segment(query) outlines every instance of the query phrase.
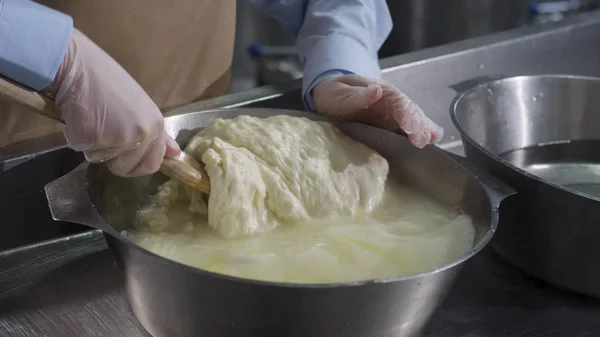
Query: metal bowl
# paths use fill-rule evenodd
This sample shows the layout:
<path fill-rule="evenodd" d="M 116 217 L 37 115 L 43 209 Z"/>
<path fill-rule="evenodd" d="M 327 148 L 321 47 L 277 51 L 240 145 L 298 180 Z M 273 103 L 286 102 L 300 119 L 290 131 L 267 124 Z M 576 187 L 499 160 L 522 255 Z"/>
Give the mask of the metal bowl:
<path fill-rule="evenodd" d="M 474 79 L 454 86 L 459 92 L 451 106 L 451 118 L 461 134 L 467 157 L 472 163 L 515 188 L 519 193 L 504 202 L 501 209 L 501 222 L 492 246 L 513 264 L 531 275 L 560 287 L 600 298 L 600 264 L 594 258 L 600 254 L 600 78 L 562 75 L 538 75 L 513 77 L 491 76 Z"/>
<path fill-rule="evenodd" d="M 446 203 L 457 206 L 473 217 L 476 228 L 475 244 L 471 250 L 457 259 L 430 272 L 392 279 L 335 284 L 311 285 L 254 281 L 222 275 L 190 267 L 168 260 L 143 249 L 128 240 L 120 231 L 131 227 L 135 211 L 166 177 L 159 174 L 149 177 L 124 179 L 112 175 L 104 165 L 83 164 L 72 172 L 46 186 L 46 192 L 54 219 L 83 224 L 103 230 L 109 246 L 124 270 L 127 296 L 135 314 L 145 328 L 155 337 L 186 336 L 266 336 L 391 337 L 420 335 L 435 310 L 444 299 L 463 263 L 483 248 L 492 237 L 498 220 L 497 210 L 501 200 L 513 192 L 503 185 L 468 167 L 468 163 L 435 147 L 419 150 L 411 145 L 406 137 L 362 124 L 334 121 L 336 125 L 348 135 L 380 152 L 390 162 L 390 174 L 402 182 L 412 185 Z M 296 111 L 249 109 L 207 111 L 166 118 L 167 131 L 183 144 L 202 127 L 208 126 L 215 118 L 233 118 L 241 114 L 262 117 L 284 114 L 327 120 L 319 115 Z"/>

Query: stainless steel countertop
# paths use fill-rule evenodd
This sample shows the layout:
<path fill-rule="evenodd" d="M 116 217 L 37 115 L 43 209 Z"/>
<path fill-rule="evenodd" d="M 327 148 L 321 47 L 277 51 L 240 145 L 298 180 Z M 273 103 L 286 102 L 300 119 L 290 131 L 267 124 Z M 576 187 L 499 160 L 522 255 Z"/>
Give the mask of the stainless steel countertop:
<path fill-rule="evenodd" d="M 0 249 L 6 248 L 1 243 L 36 244 L 0 252 L 0 336 L 28 337 L 33 336 L 75 336 L 148 337 L 131 313 L 123 294 L 121 275 L 99 232 L 95 231 L 63 235 L 82 230 L 81 226 L 51 222 L 41 189 L 45 182 L 55 179 L 71 167 L 78 157 L 53 151 L 64 146 L 64 141 L 58 137 L 18 145 L 0 152 L 0 161 L 15 167 L 0 175 L 0 211 L 11 216 L 0 221 Z M 600 76 L 600 12 L 593 12 L 569 19 L 561 23 L 540 27 L 527 27 L 382 60 L 384 76 L 409 94 L 438 122 L 446 128 L 446 140 L 440 146 L 458 153 L 462 151 L 456 132 L 448 119 L 448 106 L 454 94 L 449 86 L 472 77 L 488 73 L 517 74 L 560 73 Z M 562 291 L 530 278 L 505 263 L 488 248 L 467 263 L 448 298 L 430 324 L 426 337 L 472 336 L 477 337 L 600 336 L 600 301 Z M 298 81 L 284 85 L 260 88 L 191 105 L 168 112 L 174 114 L 219 107 L 252 106 L 302 109 Z M 21 164 L 19 159 L 39 156 L 47 159 Z M 41 243 L 34 242 L 60 235 L 64 237 Z"/>

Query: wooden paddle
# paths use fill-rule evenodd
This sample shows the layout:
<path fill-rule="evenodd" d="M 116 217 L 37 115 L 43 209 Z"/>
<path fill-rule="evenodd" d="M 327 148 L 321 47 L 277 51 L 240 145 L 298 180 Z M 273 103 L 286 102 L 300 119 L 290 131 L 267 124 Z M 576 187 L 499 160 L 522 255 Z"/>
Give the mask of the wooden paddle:
<path fill-rule="evenodd" d="M 180 155 L 176 158 L 164 158 L 159 171 L 170 177 L 179 180 L 185 184 L 201 191 L 207 194 L 210 192 L 210 184 L 208 176 L 205 174 L 199 162 L 193 157 L 182 151 Z M 50 98 L 33 91 L 26 90 L 4 79 L 0 78 L 0 96 L 1 98 L 19 105 L 39 114 L 50 118 L 64 124 L 55 108 L 54 101 Z"/>

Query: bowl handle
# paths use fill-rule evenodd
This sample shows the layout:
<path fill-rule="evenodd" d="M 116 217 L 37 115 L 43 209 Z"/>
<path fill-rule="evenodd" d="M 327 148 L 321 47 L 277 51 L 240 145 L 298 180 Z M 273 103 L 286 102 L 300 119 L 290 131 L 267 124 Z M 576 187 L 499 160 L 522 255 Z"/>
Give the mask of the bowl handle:
<path fill-rule="evenodd" d="M 517 193 L 517 190 L 496 178 L 489 174 L 482 171 L 473 164 L 465 157 L 452 153 L 448 151 L 442 150 L 448 156 L 455 160 L 460 165 L 472 174 L 483 186 L 490 199 L 492 209 L 498 210 L 502 201 L 506 198 Z"/>
<path fill-rule="evenodd" d="M 113 234 L 118 233 L 102 219 L 89 197 L 89 193 L 87 189 L 87 170 L 89 166 L 89 162 L 84 162 L 67 174 L 47 184 L 44 188 L 51 214 L 54 220 L 81 224 Z"/>

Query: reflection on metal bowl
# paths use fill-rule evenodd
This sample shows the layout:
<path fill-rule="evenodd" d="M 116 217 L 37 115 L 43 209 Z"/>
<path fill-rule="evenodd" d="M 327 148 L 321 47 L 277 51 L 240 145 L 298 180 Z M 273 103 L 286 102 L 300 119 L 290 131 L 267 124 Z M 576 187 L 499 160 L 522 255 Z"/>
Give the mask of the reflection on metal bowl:
<path fill-rule="evenodd" d="M 501 224 L 492 245 L 514 265 L 532 275 L 560 287 L 600 298 L 600 264 L 593 258 L 600 254 L 600 87 L 600 79 L 562 75 L 540 75 L 504 78 L 500 76 L 479 78 L 459 84 L 454 88 L 459 92 L 451 107 L 451 116 L 462 137 L 468 159 L 476 166 L 514 187 L 519 193 L 505 201 L 501 209 Z"/>
<path fill-rule="evenodd" d="M 83 224 L 104 230 L 108 244 L 124 269 L 127 295 L 135 314 L 145 328 L 156 337 L 183 336 L 295 336 L 391 337 L 420 335 L 435 310 L 444 299 L 463 263 L 483 248 L 496 230 L 498 205 L 512 190 L 472 168 L 462 159 L 432 146 L 419 150 L 411 145 L 406 137 L 362 124 L 343 122 L 333 122 L 346 134 L 376 150 L 389 160 L 392 175 L 401 182 L 409 184 L 445 203 L 459 207 L 472 217 L 476 230 L 474 246 L 470 251 L 457 259 L 430 272 L 394 279 L 335 284 L 313 285 L 252 281 L 220 275 L 180 264 L 163 258 L 139 247 L 120 234 L 123 229 L 131 228 L 136 209 L 165 178 L 161 176 L 127 179 L 115 177 L 102 165 L 83 165 L 45 187 L 54 218 Z M 183 144 L 200 128 L 209 125 L 216 118 L 232 118 L 242 114 L 260 117 L 287 114 L 322 120 L 326 118 L 313 114 L 295 111 L 249 108 L 236 110 L 219 110 L 175 116 L 166 119 L 167 130 Z"/>

